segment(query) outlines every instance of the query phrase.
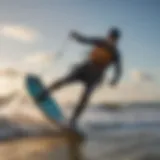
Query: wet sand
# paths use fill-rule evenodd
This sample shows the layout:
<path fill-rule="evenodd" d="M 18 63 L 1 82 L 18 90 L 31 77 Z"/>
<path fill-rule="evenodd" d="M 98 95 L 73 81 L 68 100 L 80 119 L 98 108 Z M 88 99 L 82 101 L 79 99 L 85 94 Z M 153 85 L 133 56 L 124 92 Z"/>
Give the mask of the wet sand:
<path fill-rule="evenodd" d="M 57 159 L 66 160 L 69 155 L 68 154 L 68 146 L 65 138 L 61 138 L 43 137 L 44 138 L 40 137 L 36 138 L 28 138 L 12 141 L 4 142 L 0 143 L 0 160 L 31 160 L 29 159 L 36 160 L 50 160 Z"/>

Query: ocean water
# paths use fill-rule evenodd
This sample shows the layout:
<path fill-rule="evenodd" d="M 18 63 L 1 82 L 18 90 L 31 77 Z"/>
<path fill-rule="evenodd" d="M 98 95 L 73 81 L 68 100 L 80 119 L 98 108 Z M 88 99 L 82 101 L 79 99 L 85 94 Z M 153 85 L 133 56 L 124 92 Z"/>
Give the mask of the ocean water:
<path fill-rule="evenodd" d="M 153 160 L 160 160 L 160 104 L 149 103 L 151 104 L 140 103 L 142 104 L 122 105 L 122 108 L 113 110 L 98 106 L 94 107 L 90 106 L 86 111 L 81 118 L 78 126 L 86 135 L 86 139 L 81 148 L 81 154 L 83 159 L 92 160 Z M 64 137 L 59 137 L 51 133 L 57 130 L 56 126 L 52 127 L 52 124 L 44 117 L 42 112 L 33 104 L 31 100 L 24 96 L 19 95 L 8 103 L 1 106 L 0 113 L 0 160 L 39 160 L 70 159 L 68 143 Z M 64 107 L 63 110 L 67 117 L 71 116 L 72 110 Z"/>

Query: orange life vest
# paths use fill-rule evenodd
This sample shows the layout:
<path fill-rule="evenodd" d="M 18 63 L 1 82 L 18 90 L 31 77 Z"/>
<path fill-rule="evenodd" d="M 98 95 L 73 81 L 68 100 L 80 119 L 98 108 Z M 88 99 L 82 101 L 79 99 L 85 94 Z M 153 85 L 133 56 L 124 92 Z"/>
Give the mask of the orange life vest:
<path fill-rule="evenodd" d="M 108 64 L 112 61 L 113 57 L 113 53 L 105 48 L 100 47 L 96 47 L 96 49 L 95 47 L 91 53 L 90 53 L 89 57 L 91 61 L 95 64 L 99 65 L 100 66 L 104 66 Z"/>

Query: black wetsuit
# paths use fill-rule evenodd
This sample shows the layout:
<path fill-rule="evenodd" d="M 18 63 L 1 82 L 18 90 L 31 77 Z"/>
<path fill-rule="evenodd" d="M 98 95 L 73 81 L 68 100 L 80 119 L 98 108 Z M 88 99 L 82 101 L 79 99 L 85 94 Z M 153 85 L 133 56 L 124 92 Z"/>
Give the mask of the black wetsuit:
<path fill-rule="evenodd" d="M 114 65 L 115 69 L 115 75 L 113 79 L 113 83 L 115 83 L 119 80 L 121 73 L 121 67 L 120 56 L 116 48 L 111 47 L 106 41 L 107 40 L 96 38 L 87 38 L 83 36 L 79 35 L 78 36 L 74 38 L 79 42 L 86 44 L 93 45 L 95 48 L 98 47 L 102 48 L 103 50 L 112 55 L 112 58 L 104 64 L 103 65 L 94 63 L 90 58 L 81 64 L 76 67 L 65 77 L 52 84 L 50 88 L 51 91 L 58 89 L 64 85 L 67 84 L 71 83 L 75 81 L 79 81 L 83 83 L 84 83 L 85 87 L 84 93 L 82 95 L 78 104 L 75 109 L 75 111 L 71 120 L 71 124 L 75 126 L 75 122 L 86 106 L 91 94 L 95 88 L 103 79 L 105 69 L 107 69 L 110 65 Z M 73 93 L 68 93 L 71 94 L 75 94 Z"/>

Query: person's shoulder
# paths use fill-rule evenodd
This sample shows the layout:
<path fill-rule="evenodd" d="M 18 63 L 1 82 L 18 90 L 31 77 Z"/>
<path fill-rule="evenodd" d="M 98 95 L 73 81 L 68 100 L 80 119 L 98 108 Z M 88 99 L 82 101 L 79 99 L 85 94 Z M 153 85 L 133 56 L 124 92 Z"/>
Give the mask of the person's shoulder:
<path fill-rule="evenodd" d="M 105 41 L 105 38 L 100 36 L 94 36 L 94 40 L 95 39 L 102 41 Z"/>
<path fill-rule="evenodd" d="M 105 39 L 102 37 L 96 37 L 92 38 L 100 42 L 105 43 Z"/>
<path fill-rule="evenodd" d="M 105 46 L 106 44 L 105 39 L 101 37 L 93 37 L 92 39 L 94 43 L 101 46 Z"/>

